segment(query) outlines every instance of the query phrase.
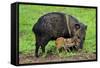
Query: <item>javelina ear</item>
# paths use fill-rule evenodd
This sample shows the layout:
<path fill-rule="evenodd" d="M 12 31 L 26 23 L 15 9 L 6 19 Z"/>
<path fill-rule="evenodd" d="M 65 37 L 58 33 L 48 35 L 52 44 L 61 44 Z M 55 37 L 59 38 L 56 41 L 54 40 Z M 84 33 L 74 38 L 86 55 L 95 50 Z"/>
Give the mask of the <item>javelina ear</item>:
<path fill-rule="evenodd" d="M 80 29 L 80 24 L 75 24 L 75 28 L 78 29 Z"/>

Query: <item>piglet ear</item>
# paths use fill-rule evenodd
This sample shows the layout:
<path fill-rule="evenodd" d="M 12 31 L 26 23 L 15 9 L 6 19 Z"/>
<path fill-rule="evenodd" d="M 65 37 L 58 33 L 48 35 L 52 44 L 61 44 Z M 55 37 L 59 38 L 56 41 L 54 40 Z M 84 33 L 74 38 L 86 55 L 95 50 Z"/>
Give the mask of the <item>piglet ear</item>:
<path fill-rule="evenodd" d="M 75 24 L 75 28 L 78 29 L 80 29 L 80 24 Z"/>

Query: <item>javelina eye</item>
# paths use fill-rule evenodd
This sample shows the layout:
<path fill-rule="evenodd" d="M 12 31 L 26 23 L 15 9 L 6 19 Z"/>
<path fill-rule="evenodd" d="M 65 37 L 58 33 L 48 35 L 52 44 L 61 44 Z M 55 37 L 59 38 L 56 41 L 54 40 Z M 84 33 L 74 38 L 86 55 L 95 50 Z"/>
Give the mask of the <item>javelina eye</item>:
<path fill-rule="evenodd" d="M 80 24 L 75 24 L 75 28 L 78 29 L 80 29 Z"/>

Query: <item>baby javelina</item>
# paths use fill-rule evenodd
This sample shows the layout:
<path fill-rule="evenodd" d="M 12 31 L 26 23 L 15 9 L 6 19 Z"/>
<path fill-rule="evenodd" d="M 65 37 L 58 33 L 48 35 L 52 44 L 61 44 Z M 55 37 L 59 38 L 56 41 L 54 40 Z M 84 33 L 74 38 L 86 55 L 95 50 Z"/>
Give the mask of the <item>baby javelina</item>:
<path fill-rule="evenodd" d="M 64 43 L 65 38 L 61 37 L 60 37 L 58 38 L 57 38 L 55 42 L 57 50 L 58 49 L 59 49 L 63 47 L 65 42 Z"/>
<path fill-rule="evenodd" d="M 75 46 L 76 49 L 78 49 L 78 47 L 80 44 L 80 39 L 76 38 L 78 37 L 72 37 L 74 38 L 70 38 L 64 39 L 64 48 L 65 50 L 69 50 L 69 48 Z"/>
<path fill-rule="evenodd" d="M 77 48 L 78 45 L 79 47 L 80 39 L 76 38 L 77 37 L 70 38 L 64 39 L 66 38 L 60 37 L 58 39 L 57 37 L 55 44 L 56 42 L 56 47 L 58 50 L 62 48 L 64 48 L 65 52 L 67 50 L 69 50 L 69 48 L 75 46 Z"/>

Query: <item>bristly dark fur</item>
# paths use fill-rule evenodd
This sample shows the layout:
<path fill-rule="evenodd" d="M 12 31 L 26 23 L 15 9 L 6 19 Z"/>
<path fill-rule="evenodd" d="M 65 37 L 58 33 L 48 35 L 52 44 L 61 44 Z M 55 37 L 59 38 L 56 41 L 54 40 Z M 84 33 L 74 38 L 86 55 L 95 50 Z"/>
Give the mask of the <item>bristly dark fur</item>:
<path fill-rule="evenodd" d="M 80 34 L 79 38 L 81 39 L 81 43 L 79 48 L 82 48 L 83 47 L 84 37 L 85 39 L 85 34 L 86 28 L 85 30 L 86 25 L 83 24 L 78 21 L 77 19 L 70 15 L 68 15 L 69 19 L 69 25 L 66 24 L 67 20 L 66 19 L 66 14 L 58 12 L 51 12 L 53 13 L 49 13 L 44 15 L 40 17 L 35 25 L 34 25 L 32 30 L 35 34 L 36 39 L 36 43 L 35 46 L 36 44 L 35 56 L 38 57 L 38 51 L 41 46 L 43 52 L 45 52 L 45 47 L 50 40 L 54 40 L 58 38 L 58 37 L 62 37 L 66 38 L 73 37 L 75 32 L 74 28 L 75 30 L 75 24 L 78 24 L 80 26 L 81 30 L 79 34 Z M 70 24 L 71 36 L 69 34 L 68 29 L 67 25 L 68 27 Z"/>

